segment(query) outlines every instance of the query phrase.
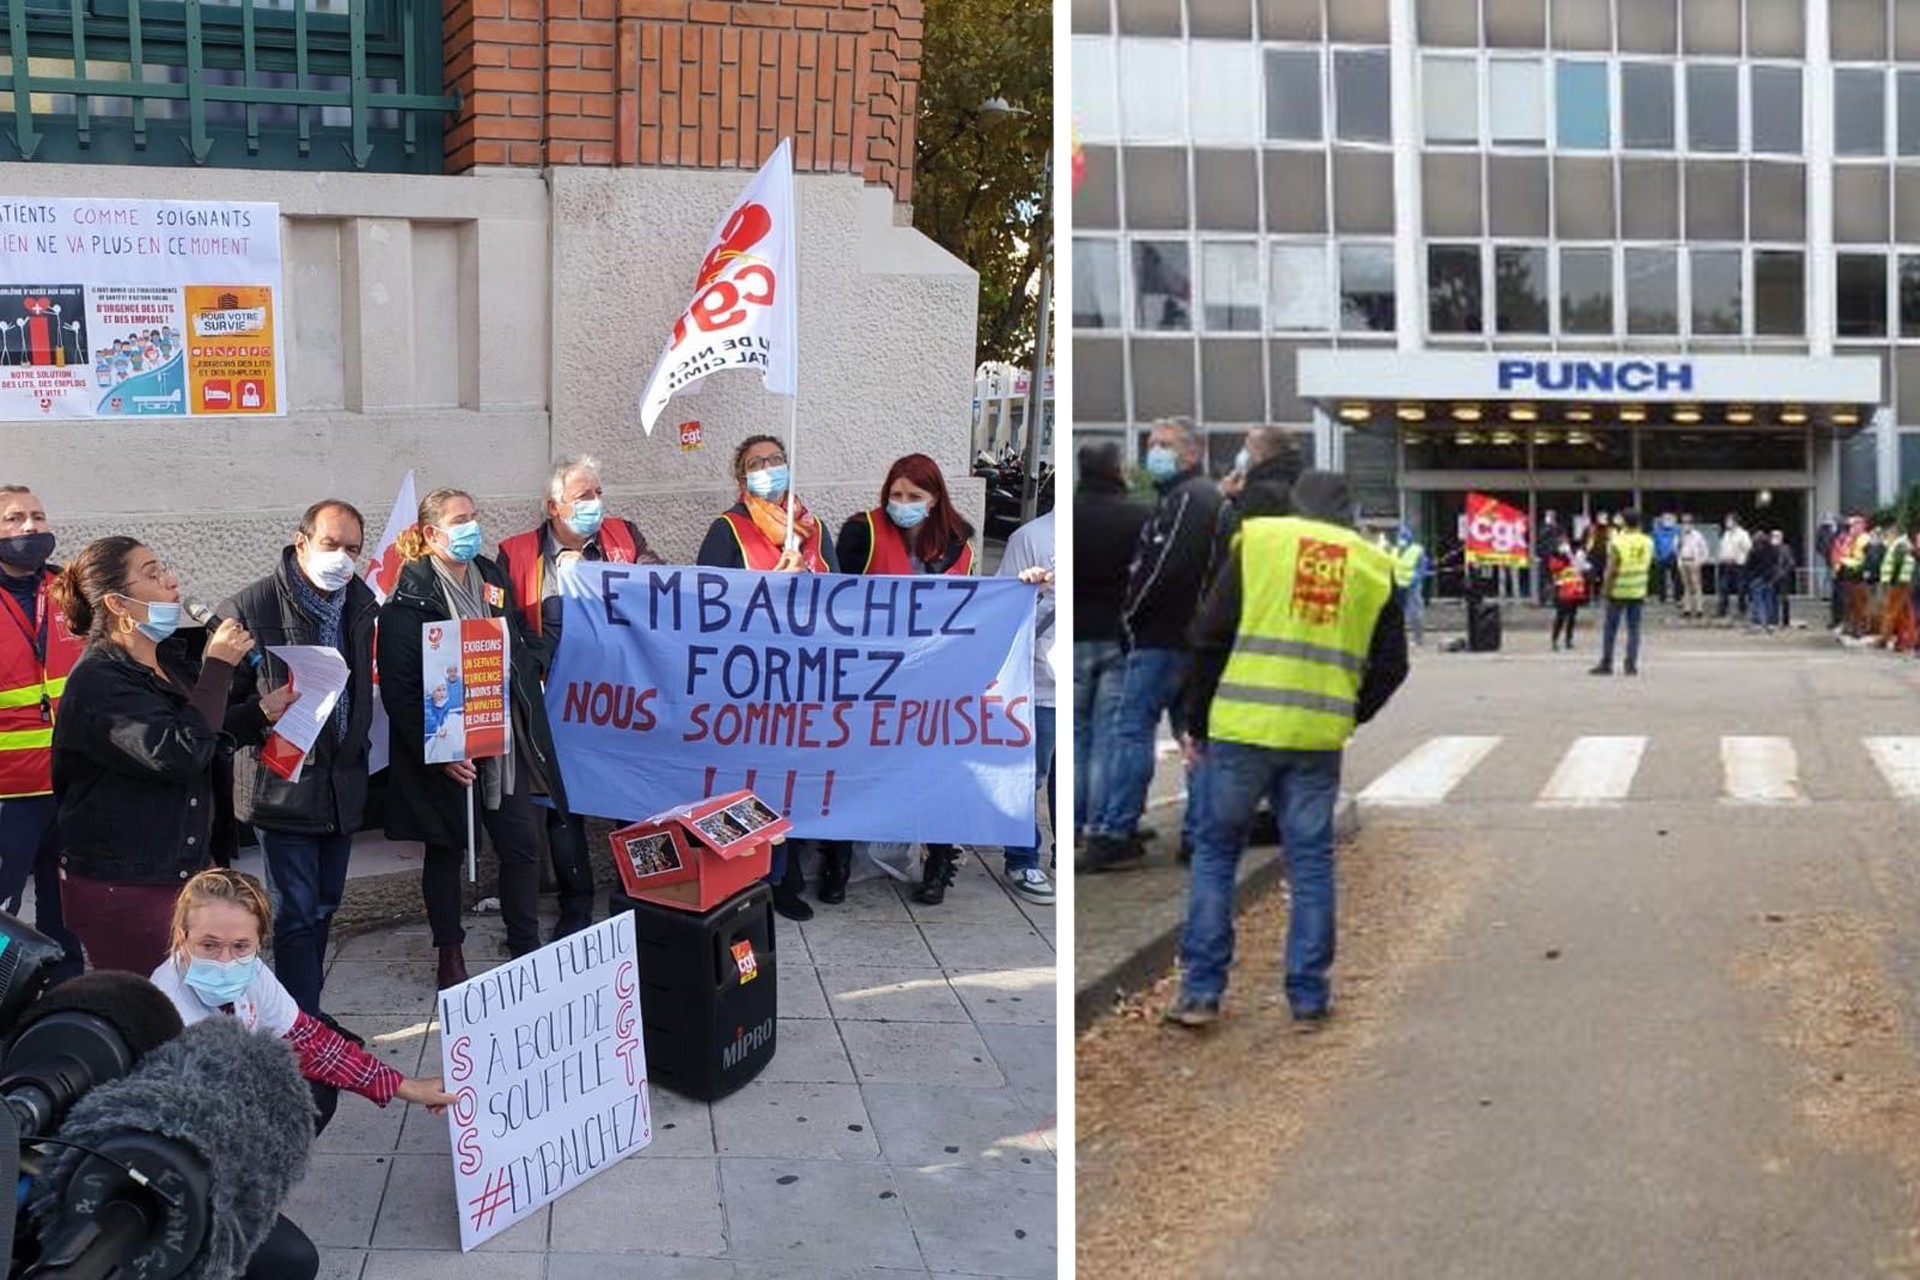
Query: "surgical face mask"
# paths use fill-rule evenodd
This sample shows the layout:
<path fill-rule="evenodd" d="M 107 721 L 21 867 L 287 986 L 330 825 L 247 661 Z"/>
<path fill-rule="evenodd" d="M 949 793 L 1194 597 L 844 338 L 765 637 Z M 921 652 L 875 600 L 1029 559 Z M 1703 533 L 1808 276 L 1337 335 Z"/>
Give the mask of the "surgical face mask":
<path fill-rule="evenodd" d="M 1173 478 L 1178 472 L 1178 462 L 1173 450 L 1164 446 L 1151 446 L 1148 451 L 1145 460 L 1145 469 L 1155 481 L 1163 481 Z"/>
<path fill-rule="evenodd" d="M 45 565 L 50 558 L 55 546 L 55 534 L 43 531 L 0 538 L 0 562 L 17 569 L 37 571 Z"/>
<path fill-rule="evenodd" d="M 785 492 L 789 483 L 789 468 L 784 464 L 746 473 L 746 484 L 748 491 L 755 496 L 769 500 Z"/>
<path fill-rule="evenodd" d="M 355 568 L 354 558 L 344 550 L 335 549 L 330 551 L 311 551 L 304 563 L 304 570 L 311 581 L 323 591 L 330 594 L 343 588 L 354 578 Z"/>
<path fill-rule="evenodd" d="M 905 503 L 889 501 L 887 511 L 889 518 L 894 524 L 903 529 L 915 528 L 925 521 L 929 513 L 928 503 L 924 502 L 909 502 Z"/>
<path fill-rule="evenodd" d="M 477 521 L 470 520 L 442 530 L 448 541 L 448 550 L 453 559 L 464 564 L 472 561 L 479 553 L 483 544 L 483 536 Z"/>
<path fill-rule="evenodd" d="M 592 537 L 597 532 L 604 520 L 604 505 L 602 499 L 579 499 L 574 502 L 572 514 L 565 518 L 568 526 L 576 535 L 583 537 Z"/>
<path fill-rule="evenodd" d="M 1233 470 L 1244 475 L 1250 468 L 1251 463 L 1249 452 L 1244 446 L 1236 454 L 1233 465 Z"/>
<path fill-rule="evenodd" d="M 181 607 L 178 603 L 154 601 L 141 601 L 122 595 L 121 599 L 142 605 L 146 611 L 147 617 L 145 621 L 136 623 L 136 630 L 157 644 L 166 640 L 177 630 L 180 620 Z"/>
<path fill-rule="evenodd" d="M 191 958 L 183 981 L 211 1007 L 217 1007 L 235 1002 L 248 990 L 257 975 L 259 956 L 251 956 L 223 962 L 197 957 Z"/>

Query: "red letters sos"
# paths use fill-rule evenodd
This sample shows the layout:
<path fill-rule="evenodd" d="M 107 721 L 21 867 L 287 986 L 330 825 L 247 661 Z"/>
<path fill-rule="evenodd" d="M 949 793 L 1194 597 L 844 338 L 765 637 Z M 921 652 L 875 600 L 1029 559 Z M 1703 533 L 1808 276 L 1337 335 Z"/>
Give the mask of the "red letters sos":
<path fill-rule="evenodd" d="M 683 317 L 675 325 L 673 337 L 675 347 L 686 339 L 689 322 L 703 334 L 720 333 L 747 320 L 750 307 L 769 307 L 775 298 L 776 282 L 773 270 L 763 261 L 749 258 L 748 251 L 768 236 L 773 222 L 764 206 L 749 203 L 735 210 L 722 230 L 719 242 L 714 246 L 703 263 L 696 282 L 696 294 Z"/>

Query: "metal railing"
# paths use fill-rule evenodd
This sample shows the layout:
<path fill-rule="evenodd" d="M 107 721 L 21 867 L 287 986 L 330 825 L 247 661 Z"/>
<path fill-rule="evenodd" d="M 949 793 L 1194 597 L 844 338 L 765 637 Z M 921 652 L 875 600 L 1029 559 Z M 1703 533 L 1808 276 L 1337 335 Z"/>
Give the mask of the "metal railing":
<path fill-rule="evenodd" d="M 0 158 L 40 161 L 442 173 L 442 114 L 458 109 L 458 99 L 443 93 L 440 8 L 435 0 L 8 0 L 8 20 L 0 50 L 0 110 L 10 117 L 10 133 L 0 124 Z"/>

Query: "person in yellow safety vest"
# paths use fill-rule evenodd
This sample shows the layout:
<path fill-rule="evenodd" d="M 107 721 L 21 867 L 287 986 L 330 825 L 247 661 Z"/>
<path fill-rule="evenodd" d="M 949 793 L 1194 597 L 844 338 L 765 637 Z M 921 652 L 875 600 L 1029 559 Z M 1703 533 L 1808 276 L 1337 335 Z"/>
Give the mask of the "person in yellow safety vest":
<path fill-rule="evenodd" d="M 52 793 L 51 762 L 52 728 L 69 672 L 84 650 L 84 640 L 71 634 L 59 610 L 48 597 L 48 587 L 59 571 L 48 563 L 56 541 L 43 505 L 28 487 L 0 485 L 0 612 L 7 614 L 0 622 L 0 909 L 17 914 L 29 876 L 34 881 L 36 929 L 61 944 L 66 954 L 52 976 L 57 980 L 78 975 L 85 964 L 79 939 L 64 925 L 59 885 L 58 805 Z"/>
<path fill-rule="evenodd" d="M 1424 589 L 1427 572 L 1425 548 L 1403 523 L 1396 531 L 1394 557 L 1394 582 L 1407 628 L 1416 647 L 1424 645 Z"/>
<path fill-rule="evenodd" d="M 1250 518 L 1236 535 L 1191 632 L 1195 660 L 1186 696 L 1188 762 L 1206 778 L 1208 802 L 1197 833 L 1187 917 L 1180 945 L 1184 986 L 1164 1017 L 1182 1026 L 1201 1027 L 1217 1021 L 1232 958 L 1237 865 L 1258 798 L 1270 795 L 1288 861 L 1290 916 L 1285 955 L 1285 992 L 1297 1026 L 1306 1031 L 1321 1026 L 1330 1009 L 1329 971 L 1335 954 L 1334 810 L 1339 791 L 1342 751 L 1353 732 L 1381 709 L 1408 674 L 1407 642 L 1394 584 L 1394 559 L 1353 530 L 1347 482 L 1334 472 L 1308 471 L 1292 487 L 1293 516 Z"/>
<path fill-rule="evenodd" d="M 1628 634 L 1624 671 L 1629 676 L 1638 674 L 1642 609 L 1648 592 L 1653 555 L 1653 540 L 1641 530 L 1641 515 L 1636 509 L 1630 509 L 1619 514 L 1621 527 L 1611 538 L 1606 573 L 1601 592 L 1606 608 L 1603 630 L 1603 648 L 1601 660 L 1589 673 L 1596 675 L 1612 675 L 1614 649 L 1621 619 L 1625 618 Z"/>
<path fill-rule="evenodd" d="M 1842 583 L 1843 597 L 1843 635 L 1857 637 L 1866 633 L 1870 586 L 1865 580 L 1865 560 L 1870 539 L 1864 516 L 1849 516 L 1849 522 L 1838 564 L 1838 575 Z"/>
<path fill-rule="evenodd" d="M 1880 614 L 1881 621 L 1876 645 L 1895 650 L 1911 616 L 1910 593 L 1914 575 L 1914 561 L 1911 543 L 1905 531 L 1896 531 L 1891 535 L 1881 567 L 1880 578 L 1885 598 Z"/>

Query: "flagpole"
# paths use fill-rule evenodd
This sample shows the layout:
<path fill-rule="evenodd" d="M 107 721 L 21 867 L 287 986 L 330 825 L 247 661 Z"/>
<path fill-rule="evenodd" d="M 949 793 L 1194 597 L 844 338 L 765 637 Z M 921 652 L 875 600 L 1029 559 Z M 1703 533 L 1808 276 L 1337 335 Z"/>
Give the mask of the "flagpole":
<path fill-rule="evenodd" d="M 797 299 L 799 274 L 795 230 L 798 218 L 797 184 L 794 180 L 789 152 L 787 179 L 789 195 L 788 214 L 784 231 L 786 258 L 793 274 L 788 299 L 793 319 L 787 331 L 793 349 L 788 353 L 793 373 L 793 390 L 790 399 L 789 431 L 786 452 L 789 470 L 787 501 L 787 552 L 797 551 L 800 543 L 794 521 L 795 499 L 793 471 L 797 439 L 798 395 L 798 356 L 799 334 Z M 783 140 L 782 147 L 790 147 L 790 140 Z"/>

